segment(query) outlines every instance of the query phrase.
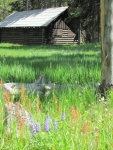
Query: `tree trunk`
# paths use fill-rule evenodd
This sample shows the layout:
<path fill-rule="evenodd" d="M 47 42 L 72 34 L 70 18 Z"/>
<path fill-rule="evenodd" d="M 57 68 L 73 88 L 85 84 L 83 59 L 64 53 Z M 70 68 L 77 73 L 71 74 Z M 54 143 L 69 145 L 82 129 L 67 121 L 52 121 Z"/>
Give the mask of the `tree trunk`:
<path fill-rule="evenodd" d="M 102 60 L 102 82 L 103 86 L 110 87 L 113 83 L 113 0 L 100 0 L 101 12 L 101 42 L 102 48 L 101 46 Z"/>

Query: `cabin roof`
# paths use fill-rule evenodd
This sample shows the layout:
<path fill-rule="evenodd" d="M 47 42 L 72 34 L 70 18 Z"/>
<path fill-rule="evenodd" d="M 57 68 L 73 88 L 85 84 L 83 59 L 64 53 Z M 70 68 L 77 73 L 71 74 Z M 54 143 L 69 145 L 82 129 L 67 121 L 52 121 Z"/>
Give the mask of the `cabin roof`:
<path fill-rule="evenodd" d="M 0 28 L 5 27 L 7 28 L 12 27 L 45 27 L 47 26 L 53 21 L 67 9 L 69 7 L 57 7 L 55 8 L 39 9 L 33 10 L 29 10 L 20 12 L 16 12 L 12 14 L 7 17 L 2 21 L 0 23 Z"/>

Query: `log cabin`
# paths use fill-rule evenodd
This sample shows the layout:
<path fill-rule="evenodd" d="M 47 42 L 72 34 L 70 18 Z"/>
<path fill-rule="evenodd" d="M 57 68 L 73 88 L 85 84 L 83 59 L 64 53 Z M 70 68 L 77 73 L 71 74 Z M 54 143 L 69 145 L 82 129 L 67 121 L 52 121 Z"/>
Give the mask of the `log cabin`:
<path fill-rule="evenodd" d="M 55 8 L 39 9 L 33 10 L 29 10 L 20 12 L 16 12 L 10 15 L 0 22 L 0 42 L 5 43 L 13 43 L 29 45 L 46 44 L 64 44 L 75 43 L 76 41 L 74 40 L 76 35 L 77 34 L 73 33 L 69 26 L 69 25 L 66 24 L 65 19 L 67 18 L 68 14 L 68 7 L 57 7 Z"/>

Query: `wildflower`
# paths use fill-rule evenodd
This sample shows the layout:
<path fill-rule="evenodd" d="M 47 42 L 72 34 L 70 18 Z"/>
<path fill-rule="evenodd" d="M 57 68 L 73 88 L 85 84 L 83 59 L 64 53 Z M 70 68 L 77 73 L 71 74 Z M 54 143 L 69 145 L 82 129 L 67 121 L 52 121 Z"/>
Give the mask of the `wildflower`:
<path fill-rule="evenodd" d="M 83 133 L 87 133 L 90 132 L 90 124 L 91 124 L 89 120 L 87 120 L 82 127 L 82 131 Z"/>
<path fill-rule="evenodd" d="M 44 126 L 44 130 L 45 132 L 49 132 L 50 130 L 50 123 L 47 121 L 45 121 Z"/>
<path fill-rule="evenodd" d="M 40 111 L 40 100 L 38 98 L 36 101 L 36 112 L 39 113 Z"/>
<path fill-rule="evenodd" d="M 18 128 L 19 127 L 20 132 L 23 137 L 24 137 L 24 128 L 25 122 L 23 118 L 21 116 L 18 126 L 19 124 Z"/>
<path fill-rule="evenodd" d="M 45 120 L 44 126 L 44 130 L 45 132 L 49 132 L 50 130 L 50 123 L 51 119 L 50 116 L 47 116 Z"/>
<path fill-rule="evenodd" d="M 76 125 L 74 124 L 78 122 L 76 121 L 79 121 L 80 117 L 80 113 L 78 109 L 75 109 L 75 107 L 73 105 L 70 110 L 70 125 L 72 126 Z"/>
<path fill-rule="evenodd" d="M 31 114 L 30 115 L 30 123 L 34 123 L 35 122 Z"/>
<path fill-rule="evenodd" d="M 30 126 L 30 130 L 32 135 L 34 135 L 36 132 L 35 128 L 35 124 L 33 123 L 31 123 Z"/>
<path fill-rule="evenodd" d="M 23 106 L 25 106 L 26 100 L 26 96 L 24 84 L 23 83 L 20 90 L 21 94 L 21 101 Z"/>
<path fill-rule="evenodd" d="M 63 112 L 61 118 L 61 120 L 65 121 L 64 120 L 66 119 L 66 115 L 65 112 Z"/>
<path fill-rule="evenodd" d="M 31 112 L 31 100 L 29 100 L 28 103 L 28 111 Z"/>
<path fill-rule="evenodd" d="M 51 120 L 51 119 L 49 115 L 47 115 L 45 120 L 49 122 L 50 124 Z"/>
<path fill-rule="evenodd" d="M 54 119 L 54 130 L 57 131 L 58 129 L 58 121 L 57 123 L 56 119 Z"/>
<path fill-rule="evenodd" d="M 7 90 L 4 94 L 4 98 L 6 102 L 11 102 L 11 96 L 9 92 Z"/>
<path fill-rule="evenodd" d="M 58 100 L 56 96 L 54 96 L 54 109 L 57 110 L 57 108 Z"/>
<path fill-rule="evenodd" d="M 37 122 L 35 125 L 36 129 L 36 133 L 39 133 L 40 131 L 40 123 Z"/>

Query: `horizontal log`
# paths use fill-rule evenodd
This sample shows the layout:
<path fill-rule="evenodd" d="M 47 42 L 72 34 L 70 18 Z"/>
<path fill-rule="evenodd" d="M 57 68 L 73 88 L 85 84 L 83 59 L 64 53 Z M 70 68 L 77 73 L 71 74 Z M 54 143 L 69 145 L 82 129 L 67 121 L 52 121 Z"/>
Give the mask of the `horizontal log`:
<path fill-rule="evenodd" d="M 70 42 L 75 40 L 73 39 L 69 39 L 71 40 L 66 39 L 68 40 L 64 39 L 54 39 L 53 41 L 61 42 L 59 41 L 64 42 L 65 41 Z"/>
<path fill-rule="evenodd" d="M 42 42 L 30 42 L 27 44 L 42 44 Z"/>
<path fill-rule="evenodd" d="M 53 41 L 54 44 L 67 44 L 78 43 L 76 41 Z"/>
<path fill-rule="evenodd" d="M 28 39 L 34 39 L 32 40 L 37 39 L 42 39 L 42 36 L 38 37 L 39 36 L 35 37 L 28 37 Z"/>

